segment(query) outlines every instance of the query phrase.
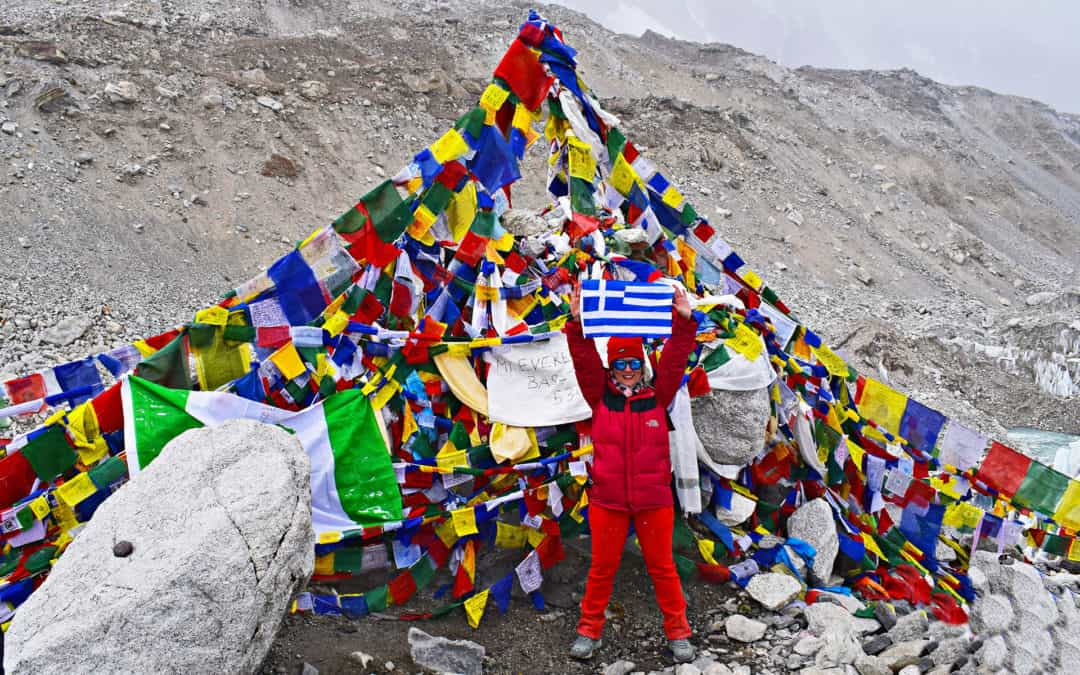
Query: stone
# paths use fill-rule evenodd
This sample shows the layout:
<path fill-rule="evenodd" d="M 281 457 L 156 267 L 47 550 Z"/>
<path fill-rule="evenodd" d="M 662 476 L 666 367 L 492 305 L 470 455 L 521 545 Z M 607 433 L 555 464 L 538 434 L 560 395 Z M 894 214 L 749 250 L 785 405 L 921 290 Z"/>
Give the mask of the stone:
<path fill-rule="evenodd" d="M 899 618 L 894 626 L 889 630 L 889 634 L 894 643 L 903 642 L 920 638 L 926 634 L 929 624 L 928 618 L 925 611 L 919 610 Z"/>
<path fill-rule="evenodd" d="M 300 675 L 319 675 L 319 669 L 309 663 L 304 662 L 300 671 Z"/>
<path fill-rule="evenodd" d="M 260 171 L 260 174 L 267 177 L 286 178 L 294 178 L 298 176 L 302 173 L 302 167 L 289 157 L 274 153 L 264 163 Z"/>
<path fill-rule="evenodd" d="M 1058 293 L 1050 291 L 1038 292 L 1030 295 L 1025 299 L 1025 303 L 1030 306 L 1036 306 L 1049 303 L 1053 301 L 1058 297 Z"/>
<path fill-rule="evenodd" d="M 58 673 L 83 672 L 255 672 L 263 661 L 293 597 L 313 572 L 315 538 L 311 523 L 309 459 L 296 437 L 281 428 L 248 420 L 234 420 L 217 427 L 188 430 L 167 444 L 155 461 L 104 502 L 55 565 L 45 582 L 20 608 L 6 636 L 6 667 L 9 672 Z M 134 551 L 128 558 L 111 555 L 115 541 L 132 541 Z"/>
<path fill-rule="evenodd" d="M 979 597 L 972 603 L 970 621 L 973 630 L 978 634 L 994 634 L 1006 632 L 1013 620 L 1014 614 L 1011 603 L 1008 597 L 997 594 L 990 594 Z"/>
<path fill-rule="evenodd" d="M 138 101 L 139 93 L 138 87 L 133 83 L 129 81 L 119 81 L 107 83 L 104 90 L 105 96 L 111 103 L 118 104 L 132 104 Z"/>
<path fill-rule="evenodd" d="M 1048 627 L 1058 619 L 1057 604 L 1052 594 L 1047 591 L 1040 573 L 1034 566 L 1017 561 L 1010 565 L 1002 565 L 1003 580 L 1007 587 L 1005 594 L 1009 597 L 1019 600 L 1024 611 L 1032 613 L 1037 619 L 1037 623 L 1043 628 Z"/>
<path fill-rule="evenodd" d="M 874 616 L 885 629 L 889 630 L 896 624 L 898 619 L 897 614 L 893 606 L 885 602 L 877 602 L 874 607 Z"/>
<path fill-rule="evenodd" d="M 122 558 L 130 556 L 134 551 L 134 545 L 129 541 L 118 541 L 113 547 L 113 555 Z"/>
<path fill-rule="evenodd" d="M 865 286 L 871 286 L 874 282 L 873 276 L 861 268 L 856 268 L 853 274 L 855 278 Z"/>
<path fill-rule="evenodd" d="M 875 656 L 864 654 L 856 659 L 853 665 L 860 675 L 892 675 L 892 671 L 879 659 Z"/>
<path fill-rule="evenodd" d="M 267 96 L 260 96 L 255 100 L 258 104 L 275 112 L 281 112 L 284 108 L 283 104 L 271 97 Z"/>
<path fill-rule="evenodd" d="M 51 42 L 41 41 L 27 41 L 18 44 L 15 51 L 18 56 L 38 61 L 59 65 L 68 63 L 68 59 L 65 53 L 55 44 Z"/>
<path fill-rule="evenodd" d="M 696 665 L 692 663 L 683 663 L 677 665 L 674 671 L 674 675 L 702 675 L 701 669 Z"/>
<path fill-rule="evenodd" d="M 741 615 L 737 614 L 728 617 L 724 624 L 725 631 L 728 637 L 737 641 L 747 643 L 754 642 L 761 639 L 765 634 L 767 627 L 765 623 L 751 619 Z"/>
<path fill-rule="evenodd" d="M 83 336 L 93 323 L 93 318 L 85 316 L 70 316 L 61 320 L 41 333 L 41 341 L 60 346 L 68 346 Z"/>
<path fill-rule="evenodd" d="M 760 573 L 751 578 L 746 588 L 750 596 L 759 603 L 771 611 L 777 611 L 799 596 L 803 589 L 802 584 L 791 575 L 779 573 Z"/>
<path fill-rule="evenodd" d="M 469 640 L 451 640 L 438 636 L 433 636 L 415 627 L 409 627 L 408 638 L 411 657 L 417 666 L 438 672 L 459 673 L 463 675 L 482 675 L 484 658 L 486 653 L 485 647 Z"/>
<path fill-rule="evenodd" d="M 822 647 L 815 655 L 815 664 L 820 667 L 842 666 L 854 663 L 857 658 L 863 654 L 861 647 L 853 632 L 840 625 L 828 627 L 821 637 L 823 643 Z"/>
<path fill-rule="evenodd" d="M 796 654 L 803 656 L 813 656 L 824 644 L 820 638 L 812 636 L 805 636 L 795 643 L 793 650 Z"/>
<path fill-rule="evenodd" d="M 308 80 L 300 84 L 299 91 L 301 96 L 306 99 L 314 101 L 320 100 L 329 95 L 329 87 L 323 82 L 316 80 Z"/>
<path fill-rule="evenodd" d="M 200 100 L 200 102 L 205 109 L 212 109 L 220 107 L 224 105 L 224 98 L 221 94 L 215 93 L 210 93 L 203 96 Z"/>
<path fill-rule="evenodd" d="M 500 216 L 500 222 L 505 229 L 517 237 L 528 237 L 546 234 L 553 229 L 547 222 L 533 211 L 525 209 L 509 209 Z"/>
<path fill-rule="evenodd" d="M 822 635 L 831 627 L 841 626 L 844 630 L 853 631 L 854 617 L 844 608 L 831 603 L 816 603 L 807 606 L 804 613 L 808 624 L 808 630 L 815 635 Z"/>
<path fill-rule="evenodd" d="M 922 650 L 929 641 L 927 640 L 912 640 L 905 642 L 895 644 L 882 652 L 877 656 L 883 664 L 894 672 L 898 671 L 905 666 L 917 664 L 921 657 Z"/>
<path fill-rule="evenodd" d="M 889 635 L 883 634 L 879 634 L 871 637 L 862 644 L 862 648 L 865 653 L 871 655 L 877 655 L 892 645 L 893 641 Z"/>
<path fill-rule="evenodd" d="M 786 216 L 788 220 L 797 226 L 801 226 L 804 222 L 804 217 L 797 209 L 791 208 L 787 210 Z"/>
<path fill-rule="evenodd" d="M 755 512 L 757 504 L 756 502 L 734 491 L 729 509 L 718 504 L 715 508 L 715 516 L 726 526 L 733 527 L 745 522 Z M 803 561 L 795 552 L 789 548 L 788 552 L 789 556 L 796 565 L 797 569 L 801 574 L 803 570 L 798 569 L 798 564 Z"/>
<path fill-rule="evenodd" d="M 34 109 L 47 114 L 60 112 L 72 108 L 78 108 L 76 100 L 70 93 L 65 82 L 60 79 L 43 83 L 34 92 Z"/>
<path fill-rule="evenodd" d="M 921 671 L 919 665 L 913 664 L 904 667 L 900 669 L 898 675 L 920 675 Z"/>
<path fill-rule="evenodd" d="M 742 466 L 755 457 L 764 447 L 765 437 L 761 430 L 767 426 L 771 411 L 771 404 L 767 387 L 749 391 L 733 391 L 713 389 L 708 393 L 691 399 L 692 414 L 695 428 L 709 458 L 719 464 Z"/>
<path fill-rule="evenodd" d="M 807 542 L 813 546 L 816 552 L 814 563 L 810 571 L 810 580 L 816 584 L 827 586 L 839 548 L 839 541 L 832 509 L 824 498 L 817 498 L 801 506 L 790 516 L 787 526 L 789 536 L 797 538 Z"/>
<path fill-rule="evenodd" d="M 351 662 L 358 664 L 362 668 L 367 668 L 369 664 L 373 661 L 374 657 L 366 652 L 360 651 L 351 652 L 348 657 Z"/>
<path fill-rule="evenodd" d="M 84 151 L 77 154 L 75 158 L 75 162 L 80 166 L 85 166 L 94 162 L 95 158 L 93 154 L 89 152 Z"/>
<path fill-rule="evenodd" d="M 0 124 L 0 132 L 9 135 L 14 135 L 18 130 L 19 126 L 15 121 L 8 120 Z"/>
<path fill-rule="evenodd" d="M 734 675 L 732 670 L 727 665 L 715 662 L 702 669 L 702 675 Z"/>
<path fill-rule="evenodd" d="M 938 666 L 948 666 L 956 662 L 962 658 L 965 658 L 969 650 L 970 640 L 966 637 L 957 637 L 943 640 L 940 642 L 937 649 L 930 653 L 933 663 Z"/>
<path fill-rule="evenodd" d="M 626 675 L 634 671 L 636 665 L 634 662 L 626 660 L 620 660 L 608 665 L 601 671 L 603 675 Z"/>
<path fill-rule="evenodd" d="M 29 240 L 25 237 L 18 237 L 17 242 L 21 248 L 26 249 L 31 248 L 31 244 Z"/>

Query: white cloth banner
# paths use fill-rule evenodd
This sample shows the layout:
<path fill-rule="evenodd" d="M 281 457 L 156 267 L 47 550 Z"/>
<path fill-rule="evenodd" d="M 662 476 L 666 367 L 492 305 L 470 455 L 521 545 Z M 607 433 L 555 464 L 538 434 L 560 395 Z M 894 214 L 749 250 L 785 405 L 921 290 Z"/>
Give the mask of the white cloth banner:
<path fill-rule="evenodd" d="M 489 414 L 491 420 L 513 426 L 528 427 L 543 427 L 588 419 L 592 413 L 579 388 L 565 336 L 558 334 L 546 341 L 512 345 L 491 354 L 491 366 L 487 378 Z"/>
<path fill-rule="evenodd" d="M 767 351 L 763 345 L 761 352 L 757 359 L 751 361 L 741 354 L 732 349 L 727 350 L 731 359 L 706 374 L 711 388 L 732 391 L 752 391 L 769 386 L 775 378 L 775 373 L 770 363 Z M 721 343 L 717 348 L 724 348 Z"/>

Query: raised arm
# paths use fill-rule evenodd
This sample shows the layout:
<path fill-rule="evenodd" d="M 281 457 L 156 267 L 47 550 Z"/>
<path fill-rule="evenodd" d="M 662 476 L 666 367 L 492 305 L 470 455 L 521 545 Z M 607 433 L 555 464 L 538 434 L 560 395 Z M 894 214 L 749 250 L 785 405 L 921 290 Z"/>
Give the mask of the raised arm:
<path fill-rule="evenodd" d="M 593 340 L 584 337 L 580 317 L 580 289 L 575 287 L 571 300 L 571 308 L 572 320 L 567 322 L 564 330 L 567 337 L 568 345 L 579 387 L 589 405 L 594 408 L 598 405 L 603 395 L 606 378 L 603 366 Z"/>
<path fill-rule="evenodd" d="M 666 408 L 673 399 L 681 385 L 690 354 L 694 347 L 697 329 L 697 323 L 693 318 L 687 297 L 681 289 L 676 289 L 675 304 L 673 309 L 672 328 L 672 337 L 667 341 L 658 363 L 654 386 L 658 405 Z"/>

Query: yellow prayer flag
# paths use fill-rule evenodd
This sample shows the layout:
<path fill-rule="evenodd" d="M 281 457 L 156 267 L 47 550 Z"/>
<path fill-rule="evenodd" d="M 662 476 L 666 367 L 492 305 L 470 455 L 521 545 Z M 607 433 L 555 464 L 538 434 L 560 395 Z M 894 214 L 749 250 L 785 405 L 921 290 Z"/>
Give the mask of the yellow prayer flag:
<path fill-rule="evenodd" d="M 491 82 L 485 89 L 480 98 L 480 106 L 488 110 L 498 111 L 508 98 L 510 92 Z"/>
<path fill-rule="evenodd" d="M 39 496 L 39 497 L 30 502 L 30 507 L 35 517 L 40 521 L 50 514 L 50 507 L 47 499 L 43 496 Z"/>
<path fill-rule="evenodd" d="M 615 159 L 610 177 L 610 183 L 622 196 L 627 196 L 630 192 L 633 186 L 634 182 L 638 180 L 638 176 L 630 164 L 621 153 Z"/>
<path fill-rule="evenodd" d="M 316 575 L 334 575 L 334 553 L 332 552 L 326 555 L 316 557 L 314 573 Z"/>
<path fill-rule="evenodd" d="M 526 537 L 524 528 L 520 526 L 501 522 L 497 522 L 497 526 L 495 542 L 496 546 L 503 548 L 513 549 L 522 548 L 526 542 Z"/>
<path fill-rule="evenodd" d="M 899 431 L 901 420 L 907 405 L 907 397 L 903 394 L 882 383 L 867 377 L 857 402 L 861 415 L 865 418 L 873 421 L 888 432 L 896 435 Z M 872 436 L 878 436 L 881 434 L 871 434 L 872 429 L 868 429 L 866 433 Z"/>
<path fill-rule="evenodd" d="M 464 605 L 469 625 L 474 629 L 478 628 L 481 620 L 484 613 L 490 592 L 490 588 L 485 590 L 465 600 Z"/>
<path fill-rule="evenodd" d="M 278 368 L 286 380 L 291 380 L 306 372 L 306 367 L 300 357 L 293 343 L 289 342 L 284 345 L 272 354 L 271 353 L 270 359 Z"/>
<path fill-rule="evenodd" d="M 474 508 L 470 506 L 464 508 L 451 511 L 451 516 L 455 532 L 458 537 L 462 537 L 473 534 L 478 534 Z"/>
<path fill-rule="evenodd" d="M 669 185 L 664 191 L 661 196 L 664 203 L 678 210 L 684 199 L 683 195 L 676 189 L 674 185 Z"/>
<path fill-rule="evenodd" d="M 454 447 L 448 442 L 436 456 L 436 462 L 438 467 L 446 471 L 450 471 L 454 468 L 459 466 L 464 467 L 468 466 L 467 455 L 467 450 L 448 450 L 447 448 Z"/>
<path fill-rule="evenodd" d="M 73 507 L 81 502 L 95 493 L 97 489 L 87 473 L 80 473 L 74 478 L 66 482 L 56 489 L 56 494 L 68 507 Z"/>
<path fill-rule="evenodd" d="M 420 204 L 415 210 L 413 215 L 414 219 L 408 228 L 409 235 L 417 239 L 422 239 L 428 232 L 438 217 L 424 204 Z"/>
<path fill-rule="evenodd" d="M 750 287 L 755 290 L 759 290 L 763 287 L 764 283 L 760 276 L 753 270 L 748 267 L 747 268 L 739 272 L 739 274 L 744 282 Z"/>
<path fill-rule="evenodd" d="M 755 331 L 744 324 L 739 323 L 736 328 L 734 337 L 725 341 L 726 344 L 749 360 L 754 361 L 758 358 L 763 348 L 762 340 Z"/>
<path fill-rule="evenodd" d="M 228 323 L 229 311 L 223 307 L 218 306 L 214 306 L 196 312 L 195 319 L 195 323 L 199 323 L 218 326 L 224 326 Z"/>
<path fill-rule="evenodd" d="M 1067 557 L 1071 561 L 1080 561 L 1080 540 L 1074 538 L 1070 543 Z"/>
<path fill-rule="evenodd" d="M 705 562 L 711 565 L 717 565 L 718 563 L 714 556 L 715 546 L 715 542 L 705 539 L 699 539 L 697 543 L 700 554 Z"/>
<path fill-rule="evenodd" d="M 332 544 L 340 542 L 342 540 L 342 536 L 340 532 L 321 532 L 318 537 L 318 544 Z"/>
<path fill-rule="evenodd" d="M 573 136 L 568 136 L 569 167 L 571 176 L 591 182 L 596 175 L 596 162 L 593 156 L 591 145 Z"/>
<path fill-rule="evenodd" d="M 1054 514 L 1054 520 L 1064 527 L 1074 530 L 1080 529 L 1080 482 L 1071 479 Z"/>
<path fill-rule="evenodd" d="M 470 148 L 465 140 L 457 129 L 451 128 L 430 147 L 431 152 L 435 159 L 439 164 L 443 164 L 449 161 L 457 159 L 468 152 Z"/>
<path fill-rule="evenodd" d="M 846 442 L 849 454 L 853 463 L 860 473 L 861 475 L 863 468 L 863 460 L 865 453 L 865 449 L 861 446 L 850 439 L 845 437 Z"/>
<path fill-rule="evenodd" d="M 826 368 L 831 375 L 842 377 L 848 377 L 848 368 L 845 362 L 829 348 L 822 344 L 821 346 L 813 349 L 814 353 L 818 359 Z"/>
<path fill-rule="evenodd" d="M 323 328 L 328 331 L 331 336 L 334 337 L 342 333 L 348 327 L 349 321 L 349 316 L 342 311 L 338 311 L 330 316 L 324 324 Z"/>
<path fill-rule="evenodd" d="M 500 289 L 496 287 L 477 285 L 474 287 L 475 291 L 475 298 L 479 300 L 492 301 L 498 300 L 500 296 Z"/>
<path fill-rule="evenodd" d="M 865 532 L 861 533 L 866 550 L 875 554 L 880 558 L 885 558 L 884 554 L 881 550 L 872 536 Z"/>
<path fill-rule="evenodd" d="M 405 403 L 404 412 L 402 439 L 403 443 L 413 436 L 413 434 L 417 432 L 419 428 L 416 422 L 410 406 Z"/>
<path fill-rule="evenodd" d="M 435 533 L 444 545 L 449 548 L 457 541 L 458 537 L 455 531 L 452 520 L 446 520 L 435 527 Z"/>
<path fill-rule="evenodd" d="M 528 544 L 534 548 L 538 547 L 543 541 L 546 538 L 547 534 L 541 530 L 526 528 L 526 533 Z"/>
<path fill-rule="evenodd" d="M 374 408 L 379 409 L 383 408 L 400 389 L 401 385 L 395 380 L 388 378 L 372 399 L 371 403 Z"/>
<path fill-rule="evenodd" d="M 53 517 L 59 525 L 62 531 L 66 531 L 78 526 L 79 524 L 74 515 L 72 508 L 67 505 L 63 500 L 58 500 L 57 505 L 51 509 Z"/>

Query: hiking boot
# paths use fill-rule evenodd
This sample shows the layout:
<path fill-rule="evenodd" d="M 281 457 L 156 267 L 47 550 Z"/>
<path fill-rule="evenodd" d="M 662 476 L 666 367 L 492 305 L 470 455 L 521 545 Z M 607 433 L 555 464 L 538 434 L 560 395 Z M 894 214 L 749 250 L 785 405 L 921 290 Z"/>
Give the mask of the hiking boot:
<path fill-rule="evenodd" d="M 571 658 L 579 660 L 589 660 L 594 656 L 595 650 L 602 646 L 602 640 L 594 640 L 586 636 L 579 635 L 571 646 L 570 653 Z"/>
<path fill-rule="evenodd" d="M 694 660 L 695 656 L 695 649 L 688 639 L 676 639 L 669 642 L 672 651 L 674 656 L 674 660 L 678 663 L 688 663 Z"/>

